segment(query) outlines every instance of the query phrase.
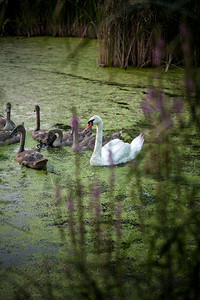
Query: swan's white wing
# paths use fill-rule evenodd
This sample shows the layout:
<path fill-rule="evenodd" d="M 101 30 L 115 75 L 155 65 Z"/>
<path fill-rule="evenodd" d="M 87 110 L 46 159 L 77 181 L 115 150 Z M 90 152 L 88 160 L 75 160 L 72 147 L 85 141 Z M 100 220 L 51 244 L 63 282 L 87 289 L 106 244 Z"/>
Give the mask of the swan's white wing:
<path fill-rule="evenodd" d="M 125 163 L 126 162 L 128 157 L 129 157 L 131 146 L 131 145 L 122 141 L 118 139 L 115 139 L 106 144 L 103 148 L 102 146 L 102 158 L 104 162 L 106 165 L 115 164 Z"/>
<path fill-rule="evenodd" d="M 140 151 L 143 145 L 144 141 L 142 134 L 139 135 L 139 136 L 134 139 L 131 143 L 132 144 L 126 143 L 118 139 L 113 140 L 106 144 L 102 149 L 102 156 L 103 164 L 107 165 L 114 164 L 126 163 L 126 162 L 131 160 L 135 158 Z"/>
<path fill-rule="evenodd" d="M 123 144 L 125 143 L 119 139 L 115 139 L 110 141 L 102 147 L 102 149 L 111 150 L 109 149 L 114 149 L 116 146 L 116 149 L 122 145 Z"/>

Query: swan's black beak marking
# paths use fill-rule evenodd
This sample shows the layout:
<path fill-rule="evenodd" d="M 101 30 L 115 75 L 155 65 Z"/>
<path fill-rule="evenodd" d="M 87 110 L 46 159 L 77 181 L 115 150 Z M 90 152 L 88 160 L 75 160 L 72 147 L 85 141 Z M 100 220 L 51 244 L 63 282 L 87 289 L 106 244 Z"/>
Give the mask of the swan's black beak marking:
<path fill-rule="evenodd" d="M 85 130 L 86 130 L 93 126 L 94 119 L 93 119 L 89 121 L 88 120 L 88 125 Z"/>

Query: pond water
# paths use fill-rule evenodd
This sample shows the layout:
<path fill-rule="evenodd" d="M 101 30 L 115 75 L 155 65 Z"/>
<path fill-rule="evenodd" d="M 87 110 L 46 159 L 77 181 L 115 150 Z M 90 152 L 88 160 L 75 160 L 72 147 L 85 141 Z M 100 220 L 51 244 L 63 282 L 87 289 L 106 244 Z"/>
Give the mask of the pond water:
<path fill-rule="evenodd" d="M 66 131 L 71 122 L 71 109 L 75 106 L 82 128 L 86 127 L 88 119 L 96 113 L 103 118 L 105 134 L 122 130 L 122 140 L 129 142 L 144 129 L 144 118 L 139 105 L 144 98 L 147 87 L 151 85 L 154 72 L 153 70 L 98 68 L 97 63 L 97 45 L 95 40 L 86 42 L 73 38 L 7 38 L 0 38 L 0 113 L 5 113 L 5 107 L 8 100 L 12 105 L 12 111 L 11 118 L 17 125 L 24 122 L 27 131 L 25 149 L 37 149 L 37 143 L 32 139 L 31 134 L 36 125 L 34 109 L 35 104 L 40 105 L 41 113 L 41 129 L 48 129 L 58 127 Z M 3 155 L 0 162 L 1 214 L 1 239 L 0 254 L 1 268 L 19 266 L 39 260 L 45 257 L 55 257 L 59 252 L 62 245 L 58 229 L 55 205 L 55 190 L 58 185 L 61 190 L 64 210 L 66 206 L 65 198 L 76 185 L 74 176 L 76 157 L 70 146 L 50 149 L 42 149 L 41 153 L 48 158 L 47 171 L 37 171 L 23 167 L 16 162 L 15 156 L 20 144 L 14 144 L 0 149 Z M 90 186 L 96 180 L 100 180 L 102 203 L 106 207 L 108 200 L 108 188 L 111 169 L 107 168 L 95 168 L 90 166 L 89 161 L 92 151 L 85 151 L 80 153 L 79 168 L 79 175 L 84 188 L 84 203 L 89 204 Z M 115 167 L 115 179 L 116 193 L 123 195 L 125 206 L 128 212 L 124 219 L 130 226 L 137 221 L 134 215 L 133 205 L 130 201 L 127 179 L 128 173 L 128 165 Z M 169 97 L 181 97 L 183 92 L 182 85 L 183 71 L 175 69 L 165 75 L 162 82 L 164 90 Z M 144 194 L 147 203 L 152 203 L 150 184 Z"/>

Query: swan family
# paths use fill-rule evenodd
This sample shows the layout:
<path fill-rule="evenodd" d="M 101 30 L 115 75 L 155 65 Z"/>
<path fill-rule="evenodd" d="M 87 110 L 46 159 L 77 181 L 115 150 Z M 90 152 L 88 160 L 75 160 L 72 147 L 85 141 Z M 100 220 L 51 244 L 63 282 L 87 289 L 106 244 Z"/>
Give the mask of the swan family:
<path fill-rule="evenodd" d="M 123 164 L 134 159 L 141 150 L 144 142 L 144 136 L 141 134 L 136 137 L 131 143 L 125 143 L 120 138 L 122 131 L 114 133 L 110 136 L 103 135 L 103 122 L 100 116 L 95 115 L 89 119 L 88 124 L 85 129 L 80 129 L 79 126 L 78 119 L 74 117 L 71 125 L 72 131 L 63 134 L 62 130 L 56 128 L 48 130 L 44 129 L 40 129 L 40 109 L 39 105 L 35 105 L 36 119 L 36 127 L 32 134 L 32 138 L 39 143 L 41 147 L 46 146 L 56 147 L 73 145 L 72 146 L 73 151 L 78 151 L 93 150 L 93 151 L 90 161 L 91 166 L 106 166 Z M 45 169 L 48 161 L 42 154 L 35 150 L 25 150 L 25 146 L 26 130 L 23 123 L 17 126 L 15 124 L 10 118 L 11 116 L 11 105 L 8 101 L 6 105 L 7 116 L 0 115 L 0 146 L 7 144 L 11 144 L 20 142 L 20 146 L 16 158 L 19 163 L 27 167 L 40 170 L 41 169 Z M 92 127 L 96 124 L 96 135 L 92 135 Z"/>

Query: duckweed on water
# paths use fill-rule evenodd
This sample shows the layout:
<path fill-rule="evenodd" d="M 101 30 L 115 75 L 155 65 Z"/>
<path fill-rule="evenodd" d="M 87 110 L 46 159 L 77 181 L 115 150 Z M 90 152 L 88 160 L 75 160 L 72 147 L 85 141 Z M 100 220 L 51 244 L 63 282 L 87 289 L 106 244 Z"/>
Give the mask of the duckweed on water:
<path fill-rule="evenodd" d="M 96 64 L 97 52 L 96 41 L 91 41 L 73 57 L 72 53 L 81 40 L 73 38 L 8 38 L 1 38 L 0 58 L 0 93 L 1 109 L 0 113 L 4 113 L 6 102 L 12 102 L 12 119 L 17 124 L 24 122 L 27 132 L 25 149 L 37 149 L 37 144 L 30 135 L 36 124 L 34 105 L 39 103 L 41 110 L 41 129 L 48 129 L 58 127 L 65 131 L 70 129 L 72 108 L 76 108 L 81 126 L 85 127 L 91 115 L 98 114 L 103 118 L 105 134 L 122 130 L 122 140 L 129 142 L 143 130 L 147 123 L 140 108 L 140 103 L 145 98 L 147 86 L 157 85 L 153 70 L 99 68 Z M 65 254 L 72 255 L 73 251 L 68 230 L 70 225 L 66 201 L 76 196 L 77 180 L 76 176 L 75 155 L 70 147 L 42 149 L 41 153 L 49 159 L 46 171 L 36 171 L 21 166 L 14 160 L 19 144 L 7 146 L 1 156 L 1 173 L 0 177 L 1 197 L 1 271 L 3 282 L 1 289 L 1 296 L 7 299 L 13 299 L 16 290 L 21 299 L 37 296 L 45 300 L 48 288 L 56 286 L 58 295 L 63 295 L 59 288 L 67 284 L 64 277 L 69 273 L 65 266 Z M 123 229 L 122 246 L 123 253 L 128 253 L 126 258 L 133 262 L 135 268 L 143 265 L 146 255 L 141 233 L 155 223 L 156 181 L 153 175 L 141 180 L 141 187 L 131 172 L 131 167 L 135 170 L 144 168 L 141 155 L 139 165 L 130 164 L 116 167 L 114 171 L 114 191 L 112 191 L 111 168 L 92 168 L 89 163 L 91 151 L 80 152 L 78 174 L 82 188 L 82 205 L 85 209 L 83 218 L 87 250 L 94 246 L 92 241 L 93 227 L 99 225 L 93 222 L 95 203 L 91 201 L 91 192 L 94 184 L 100 194 L 102 223 L 104 229 L 115 226 L 115 209 L 118 202 L 122 202 L 123 208 L 121 212 L 121 225 Z M 190 177 L 196 176 L 195 182 L 191 180 L 194 187 L 199 186 L 199 146 L 193 134 L 190 144 L 184 145 L 187 164 L 183 168 L 185 176 Z M 163 76 L 162 85 L 169 102 L 174 98 L 183 98 L 183 70 L 173 69 Z M 134 274 L 126 274 L 127 280 L 137 281 L 142 273 L 137 269 Z M 189 119 L 187 106 L 182 113 L 185 120 Z M 61 194 L 56 201 L 56 192 L 58 187 Z M 143 153 L 148 145 L 148 134 Z M 97 274 L 98 270 L 94 268 L 93 275 Z M 154 229 L 150 230 L 150 236 L 154 234 Z M 141 219 L 145 224 L 144 229 L 141 225 Z M 51 299 L 58 299 L 55 293 Z M 65 295 L 70 295 L 70 291 L 65 291 Z M 175 210 L 174 202 L 170 209 Z M 67 266 L 73 268 L 73 262 Z M 66 234 L 64 240 L 62 229 Z M 91 262 L 94 254 L 90 254 Z M 79 279 L 82 275 L 76 274 Z M 176 141 L 178 135 L 173 137 Z M 79 213 L 75 211 L 76 218 Z"/>

